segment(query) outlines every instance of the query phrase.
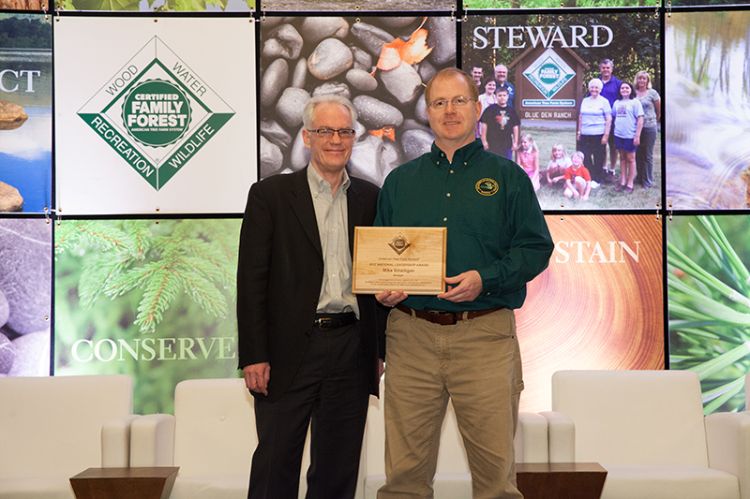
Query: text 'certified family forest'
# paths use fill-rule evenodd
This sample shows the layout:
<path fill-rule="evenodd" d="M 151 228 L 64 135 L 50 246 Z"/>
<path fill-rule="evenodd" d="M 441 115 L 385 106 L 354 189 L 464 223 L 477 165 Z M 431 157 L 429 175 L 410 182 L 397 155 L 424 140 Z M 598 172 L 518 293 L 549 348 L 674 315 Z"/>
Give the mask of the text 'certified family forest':
<path fill-rule="evenodd" d="M 79 110 L 78 114 L 111 148 L 155 189 L 159 190 L 210 141 L 235 113 L 229 105 L 224 101 L 162 41 L 158 37 L 154 37 L 137 53 Z"/>

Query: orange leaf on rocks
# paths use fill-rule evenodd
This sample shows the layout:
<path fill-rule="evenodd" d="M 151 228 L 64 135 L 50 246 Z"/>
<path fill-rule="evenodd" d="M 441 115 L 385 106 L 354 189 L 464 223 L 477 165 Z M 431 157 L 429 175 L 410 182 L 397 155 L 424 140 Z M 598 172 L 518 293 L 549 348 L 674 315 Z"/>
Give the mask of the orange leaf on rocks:
<path fill-rule="evenodd" d="M 422 61 L 433 49 L 427 46 L 426 40 L 429 33 L 428 30 L 420 25 L 410 36 L 408 40 L 397 38 L 391 42 L 384 44 L 377 64 L 377 68 L 385 71 L 394 69 L 402 62 L 408 64 L 415 64 Z"/>

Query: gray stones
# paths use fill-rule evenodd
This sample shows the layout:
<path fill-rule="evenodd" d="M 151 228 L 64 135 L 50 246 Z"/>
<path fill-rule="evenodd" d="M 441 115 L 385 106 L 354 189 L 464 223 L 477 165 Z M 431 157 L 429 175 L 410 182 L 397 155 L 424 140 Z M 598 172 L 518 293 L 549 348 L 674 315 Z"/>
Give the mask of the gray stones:
<path fill-rule="evenodd" d="M 441 66 L 455 58 L 456 34 L 455 21 L 448 17 L 431 17 L 427 24 L 429 33 L 427 42 L 429 46 L 434 47 L 430 57 L 431 61 L 435 64 Z"/>
<path fill-rule="evenodd" d="M 8 374 L 10 376 L 42 376 L 49 375 L 50 351 L 50 329 L 33 332 L 24 335 L 17 338 L 12 342 L 16 353 L 13 364 Z"/>
<path fill-rule="evenodd" d="M 361 95 L 354 98 L 353 103 L 356 110 L 362 123 L 370 129 L 379 129 L 386 125 L 399 126 L 403 123 L 403 114 L 395 107 L 371 96 L 367 95 Z"/>
<path fill-rule="evenodd" d="M 50 301 L 51 261 L 51 226 L 43 220 L 29 219 L 0 219 L 0 288 L 7 301 L 9 311 L 7 320 L 3 327 L 21 335 L 49 327 Z"/>
<path fill-rule="evenodd" d="M 286 60 L 282 58 L 278 58 L 270 64 L 264 73 L 261 82 L 260 95 L 261 105 L 268 105 L 274 102 L 280 93 L 285 87 L 288 80 L 288 64 Z"/>
<path fill-rule="evenodd" d="M 367 71 L 360 69 L 350 69 L 346 74 L 346 80 L 357 90 L 369 92 L 375 90 L 378 86 L 377 80 Z"/>
<path fill-rule="evenodd" d="M 350 99 L 351 97 L 351 93 L 348 86 L 343 83 L 325 83 L 313 89 L 313 96 L 332 95 L 338 95 Z"/>
<path fill-rule="evenodd" d="M 362 22 L 357 22 L 352 25 L 351 30 L 352 35 L 356 37 L 364 48 L 371 54 L 376 57 L 379 57 L 383 44 L 393 41 L 395 37 L 386 31 L 373 25 Z"/>
<path fill-rule="evenodd" d="M 260 136 L 260 155 L 261 171 L 267 172 L 272 174 L 281 170 L 283 165 L 283 154 L 277 144 L 271 142 L 262 135 Z"/>
<path fill-rule="evenodd" d="M 353 55 L 346 45 L 341 40 L 334 38 L 327 38 L 321 42 L 310 55 L 307 62 L 308 69 L 312 75 L 321 80 L 328 80 L 351 68 L 353 63 Z"/>
<path fill-rule="evenodd" d="M 399 66 L 389 71 L 382 71 L 378 74 L 386 89 L 396 98 L 399 103 L 404 104 L 413 101 L 418 94 L 422 87 L 422 80 L 416 70 L 413 66 L 402 62 Z"/>
<path fill-rule="evenodd" d="M 373 68 L 373 58 L 369 53 L 362 49 L 356 46 L 350 46 L 354 59 L 354 68 L 364 70 L 370 72 Z"/>
<path fill-rule="evenodd" d="M 298 60 L 294 69 L 292 79 L 291 86 L 298 88 L 304 88 L 306 82 L 307 76 L 307 59 L 303 57 Z"/>
<path fill-rule="evenodd" d="M 276 112 L 278 116 L 287 126 L 294 127 L 299 126 L 302 122 L 302 118 L 304 107 L 311 97 L 307 90 L 291 87 L 284 90 L 276 105 Z"/>
<path fill-rule="evenodd" d="M 412 129 L 404 132 L 402 135 L 401 141 L 406 161 L 412 160 L 420 156 L 425 153 L 430 151 L 433 138 L 432 134 L 421 129 Z"/>
<path fill-rule="evenodd" d="M 290 24 L 283 24 L 269 33 L 269 38 L 264 42 L 262 56 L 271 58 L 282 57 L 288 59 L 296 59 L 299 55 L 303 44 L 303 40 L 298 31 Z"/>
<path fill-rule="evenodd" d="M 15 347 L 9 339 L 4 334 L 0 333 L 0 374 L 7 374 L 12 368 L 16 355 L 16 351 Z"/>
<path fill-rule="evenodd" d="M 331 37 L 342 39 L 348 35 L 349 29 L 349 25 L 343 17 L 306 17 L 302 23 L 300 28 L 300 32 L 306 43 L 316 43 L 326 38 Z"/>
<path fill-rule="evenodd" d="M 0 289 L 0 328 L 7 322 L 9 315 L 9 305 L 4 293 Z"/>
<path fill-rule="evenodd" d="M 14 187 L 4 182 L 0 181 L 0 212 L 8 212 L 21 211 L 23 207 L 23 198 L 18 190 Z"/>
<path fill-rule="evenodd" d="M 384 45 L 397 39 L 407 40 L 422 23 L 423 17 L 363 16 L 359 18 L 349 17 L 325 17 L 321 18 L 287 17 L 272 27 L 265 22 L 262 26 L 263 54 L 262 101 L 260 132 L 261 136 L 260 178 L 273 174 L 299 170 L 308 164 L 310 155 L 302 139 L 302 111 L 309 98 L 324 95 L 341 95 L 352 100 L 359 115 L 354 127 L 357 132 L 349 165 L 352 174 L 380 184 L 389 171 L 405 160 L 429 149 L 432 139 L 422 95 L 426 83 L 438 70 L 455 64 L 455 24 L 448 18 L 437 22 L 427 21 L 423 27 L 428 31 L 427 48 L 433 49 L 425 59 L 409 64 L 398 61 L 398 51 L 389 52 L 391 69 L 387 71 L 375 67 Z M 279 88 L 267 89 L 268 82 L 278 83 Z M 301 47 L 297 47 L 295 32 L 302 40 Z M 287 74 L 283 74 L 283 63 L 275 61 L 286 61 Z M 272 77 L 265 77 L 268 71 L 276 72 Z M 274 38 L 274 44 L 268 44 L 268 38 Z"/>
<path fill-rule="evenodd" d="M 265 138 L 274 144 L 281 148 L 287 149 L 291 144 L 292 139 L 289 133 L 277 122 L 273 120 L 261 120 L 260 127 L 262 138 Z"/>

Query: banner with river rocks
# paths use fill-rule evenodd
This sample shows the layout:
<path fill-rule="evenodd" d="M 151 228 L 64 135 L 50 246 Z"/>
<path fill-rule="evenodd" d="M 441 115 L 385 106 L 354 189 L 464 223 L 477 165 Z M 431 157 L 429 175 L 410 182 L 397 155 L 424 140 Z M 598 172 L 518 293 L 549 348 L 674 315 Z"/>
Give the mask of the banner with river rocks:
<path fill-rule="evenodd" d="M 676 210 L 721 210 L 750 208 L 750 88 L 747 84 L 750 80 L 750 11 L 712 12 L 676 12 L 666 19 L 665 46 L 665 68 L 668 97 L 666 112 L 666 142 L 667 206 Z"/>
<path fill-rule="evenodd" d="M 56 111 L 56 205 L 63 214 L 242 213 L 249 187 L 257 178 L 254 36 L 255 23 L 251 19 L 215 17 L 209 18 L 78 17 L 66 16 L 55 23 Z M 103 39 L 108 43 L 92 43 Z"/>
<path fill-rule="evenodd" d="M 432 10 L 455 11 L 456 0 L 382 0 L 374 4 L 363 0 L 260 0 L 263 11 L 348 11 L 357 10 L 380 11 L 427 11 Z"/>
<path fill-rule="evenodd" d="M 39 14 L 0 14 L 0 212 L 30 212 L 41 213 L 51 208 L 51 200 L 52 84 L 52 34 L 50 17 Z"/>
<path fill-rule="evenodd" d="M 450 17 L 347 17 L 267 17 L 261 24 L 261 158 L 260 177 L 299 170 L 308 164 L 309 154 L 302 141 L 302 110 L 312 95 L 339 94 L 351 99 L 358 113 L 357 134 L 350 163 L 350 173 L 379 185 L 393 168 L 428 151 L 434 138 L 427 124 L 426 106 L 423 97 L 424 87 L 437 70 L 456 65 L 456 20 Z"/>
<path fill-rule="evenodd" d="M 51 263 L 52 224 L 44 219 L 24 219 L 0 218 L 0 376 L 44 376 L 50 374 L 50 326 L 52 274 Z"/>
<path fill-rule="evenodd" d="M 532 179 L 542 208 L 546 210 L 565 209 L 581 210 L 656 209 L 661 206 L 661 133 L 656 111 L 644 123 L 644 130 L 639 137 L 645 146 L 622 161 L 615 152 L 614 134 L 633 140 L 636 127 L 634 115 L 646 105 L 635 87 L 638 73 L 644 70 L 649 80 L 643 89 L 644 94 L 661 102 L 660 43 L 660 18 L 652 11 L 614 13 L 502 15 L 498 16 L 471 15 L 462 27 L 462 66 L 474 76 L 479 88 L 487 129 L 488 149 L 503 149 L 514 128 L 518 126 L 517 148 L 512 155 L 524 168 Z M 592 182 L 588 191 L 568 188 L 565 172 L 576 150 L 584 152 L 583 161 Z M 588 96 L 588 85 L 593 78 L 603 79 L 604 89 L 595 102 Z M 638 92 L 632 103 L 619 107 L 618 99 L 622 99 L 621 82 L 631 83 L 633 96 Z M 578 126 L 582 110 L 588 124 L 591 115 L 601 120 L 601 132 Z M 609 144 L 601 146 L 605 115 L 612 119 Z M 498 102 L 501 87 L 509 93 L 505 106 Z M 620 108 L 624 117 L 617 119 L 611 111 Z M 569 176 L 573 179 L 586 179 L 585 175 Z M 578 138 L 577 131 L 582 128 L 584 133 Z"/>

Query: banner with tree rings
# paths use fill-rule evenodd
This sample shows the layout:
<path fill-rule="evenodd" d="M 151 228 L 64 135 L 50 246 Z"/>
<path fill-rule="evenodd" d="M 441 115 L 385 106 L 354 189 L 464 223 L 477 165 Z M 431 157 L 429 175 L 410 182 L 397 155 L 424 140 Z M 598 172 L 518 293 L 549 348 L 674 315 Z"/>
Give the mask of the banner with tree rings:
<path fill-rule="evenodd" d="M 456 20 L 449 17 L 365 17 L 267 17 L 261 24 L 261 161 L 261 177 L 298 170 L 307 165 L 310 156 L 302 141 L 302 112 L 307 101 L 314 95 L 339 94 L 351 99 L 358 113 L 357 133 L 350 162 L 350 173 L 379 185 L 393 168 L 428 151 L 434 138 L 427 124 L 426 106 L 423 96 L 425 85 L 439 69 L 456 66 Z"/>
<path fill-rule="evenodd" d="M 43 212 L 51 207 L 51 170 L 52 112 L 51 108 L 52 74 L 52 44 L 51 17 L 40 14 L 0 14 L 0 212 Z"/>
<path fill-rule="evenodd" d="M 750 354 L 748 347 L 750 336 L 750 218 L 743 215 L 674 216 L 667 223 L 668 292 L 670 369 L 687 369 L 697 372 L 701 379 L 705 413 L 742 411 L 748 408 L 744 395 L 745 376 L 750 370 Z"/>
<path fill-rule="evenodd" d="M 236 355 L 235 281 L 240 219 L 183 219 L 178 220 L 62 220 L 55 231 L 55 374 L 131 374 L 135 380 L 134 410 L 138 413 L 171 412 L 174 387 L 179 381 L 190 378 L 236 377 L 237 360 Z"/>
<path fill-rule="evenodd" d="M 50 372 L 51 261 L 52 224 L 46 219 L 26 219 L 0 218 L 0 376 L 47 376 Z"/>
<path fill-rule="evenodd" d="M 661 99 L 660 48 L 660 19 L 653 11 L 642 12 L 541 15 L 469 16 L 463 27 L 462 67 L 471 72 L 479 88 L 483 114 L 477 136 L 485 129 L 487 148 L 496 153 L 511 156 L 526 170 L 533 182 L 543 209 L 655 209 L 661 205 L 661 144 L 659 122 Z M 586 169 L 568 169 L 577 157 Z M 603 88 L 598 96 L 589 95 L 591 85 Z M 643 129 L 637 137 L 638 116 L 643 116 Z M 608 139 L 603 137 L 607 119 L 611 119 Z M 623 139 L 615 144 L 615 136 Z"/>
<path fill-rule="evenodd" d="M 750 209 L 750 142 L 747 138 L 750 127 L 750 70 L 748 64 L 750 57 L 750 11 L 674 12 L 666 21 L 665 44 L 665 71 L 668 96 L 666 115 L 666 163 L 665 168 L 667 179 L 666 199 L 668 206 L 676 210 Z"/>
<path fill-rule="evenodd" d="M 662 221 L 653 214 L 638 215 L 587 215 L 545 216 L 556 246 L 548 268 L 529 284 L 526 302 L 516 314 L 518 333 L 524 368 L 524 391 L 521 397 L 521 410 L 534 412 L 548 409 L 550 398 L 550 378 L 555 371 L 566 369 L 663 369 L 665 361 L 662 258 Z"/>
<path fill-rule="evenodd" d="M 434 10 L 455 11 L 456 0 L 386 0 L 374 3 L 363 0 L 259 0 L 261 4 L 261 9 L 265 11 L 357 11 L 361 10 L 372 11 L 419 11 Z"/>
<path fill-rule="evenodd" d="M 41 11 L 45 12 L 49 10 L 49 4 L 48 0 L 0 0 L 0 11 L 7 10 L 18 10 Z"/>

